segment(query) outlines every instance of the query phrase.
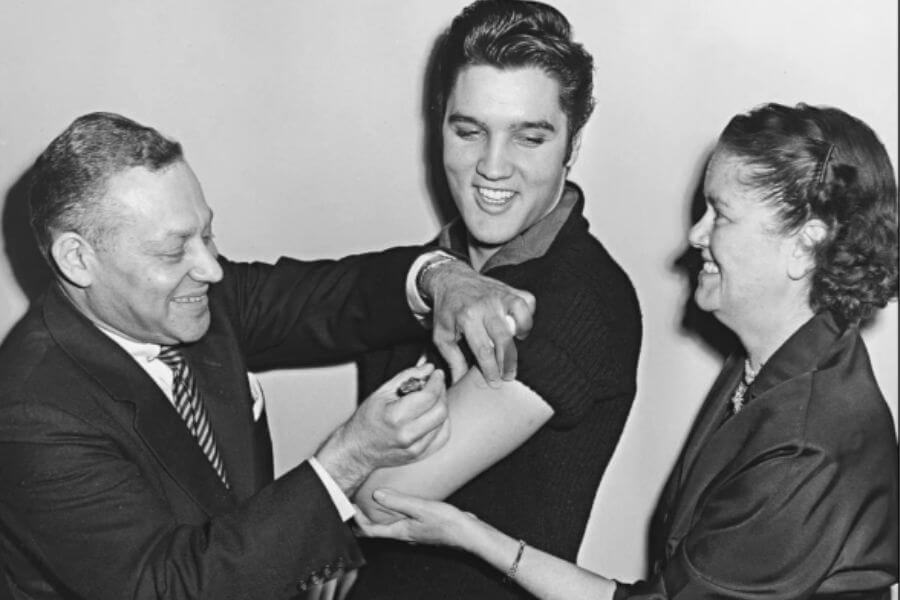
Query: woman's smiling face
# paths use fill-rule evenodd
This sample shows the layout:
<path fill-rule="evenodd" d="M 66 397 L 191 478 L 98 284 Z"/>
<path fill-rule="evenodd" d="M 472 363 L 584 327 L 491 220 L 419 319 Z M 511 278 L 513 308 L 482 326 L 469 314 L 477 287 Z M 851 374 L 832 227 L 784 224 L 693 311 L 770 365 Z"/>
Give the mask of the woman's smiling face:
<path fill-rule="evenodd" d="M 715 152 L 708 166 L 704 183 L 704 194 L 707 206 L 704 215 L 690 230 L 689 237 L 692 246 L 701 250 L 703 265 L 694 297 L 699 307 L 712 313 L 721 321 L 739 334 L 745 327 L 753 327 L 768 315 L 775 318 L 773 311 L 780 311 L 792 292 L 788 265 L 794 246 L 791 236 L 782 233 L 776 209 L 764 199 L 763 191 L 749 184 L 752 167 L 739 157 L 720 149 Z"/>

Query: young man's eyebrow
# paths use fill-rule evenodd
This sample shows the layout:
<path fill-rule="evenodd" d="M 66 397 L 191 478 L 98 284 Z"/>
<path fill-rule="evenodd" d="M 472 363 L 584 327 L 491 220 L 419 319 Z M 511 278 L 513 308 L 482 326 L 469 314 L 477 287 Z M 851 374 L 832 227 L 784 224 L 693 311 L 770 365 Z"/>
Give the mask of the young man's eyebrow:
<path fill-rule="evenodd" d="M 515 123 L 510 128 L 514 130 L 535 129 L 545 130 L 552 133 L 556 132 L 556 128 L 553 124 L 546 120 L 541 120 L 537 121 L 526 121 Z"/>
<path fill-rule="evenodd" d="M 474 125 L 479 127 L 483 129 L 487 129 L 486 124 L 472 117 L 458 113 L 451 113 L 447 119 L 448 123 L 453 124 L 462 123 Z"/>
<path fill-rule="evenodd" d="M 543 119 L 535 121 L 522 121 L 513 123 L 509 126 L 509 130 L 514 131 L 518 131 L 528 129 L 535 129 L 544 130 L 552 133 L 556 133 L 556 127 L 548 121 Z M 475 118 L 459 113 L 453 113 L 448 116 L 447 121 L 452 124 L 459 123 L 471 124 L 479 127 L 483 129 L 487 129 L 487 125 Z"/>

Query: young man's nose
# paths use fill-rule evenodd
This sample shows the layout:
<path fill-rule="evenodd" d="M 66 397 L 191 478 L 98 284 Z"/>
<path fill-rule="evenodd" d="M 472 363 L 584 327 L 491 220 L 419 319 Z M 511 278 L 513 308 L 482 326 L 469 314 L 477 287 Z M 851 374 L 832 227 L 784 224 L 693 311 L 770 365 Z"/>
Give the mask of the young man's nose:
<path fill-rule="evenodd" d="M 498 140 L 495 140 L 485 145 L 484 150 L 478 162 L 477 169 L 478 173 L 485 178 L 491 180 L 500 180 L 511 176 L 512 172 L 512 164 L 507 155 L 507 150 L 504 143 Z"/>

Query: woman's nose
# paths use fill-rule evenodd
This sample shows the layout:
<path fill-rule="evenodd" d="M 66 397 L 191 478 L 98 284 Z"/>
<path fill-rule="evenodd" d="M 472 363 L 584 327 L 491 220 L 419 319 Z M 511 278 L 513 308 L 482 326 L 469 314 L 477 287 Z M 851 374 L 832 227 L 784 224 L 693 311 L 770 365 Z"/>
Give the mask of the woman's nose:
<path fill-rule="evenodd" d="M 691 246 L 695 248 L 703 248 L 708 246 L 710 228 L 712 219 L 710 210 L 708 207 L 706 211 L 703 215 L 689 230 L 688 239 Z"/>

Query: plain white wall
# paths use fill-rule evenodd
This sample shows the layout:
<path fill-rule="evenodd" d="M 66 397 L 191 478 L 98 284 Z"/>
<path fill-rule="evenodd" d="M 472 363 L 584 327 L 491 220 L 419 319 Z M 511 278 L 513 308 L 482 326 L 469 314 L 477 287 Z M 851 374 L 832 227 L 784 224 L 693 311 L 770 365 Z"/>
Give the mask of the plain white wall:
<path fill-rule="evenodd" d="M 436 36 L 465 3 L 458 0 L 335 2 L 323 0 L 252 2 L 107 1 L 5 0 L 0 7 L 0 193 L 6 195 L 43 147 L 77 115 L 96 110 L 114 110 L 156 127 L 181 141 L 216 214 L 215 228 L 221 251 L 232 258 L 325 257 L 430 239 L 439 223 L 428 197 L 422 147 L 421 95 L 425 62 Z M 595 55 L 597 107 L 572 176 L 586 190 L 591 228 L 630 273 L 642 304 L 645 329 L 637 401 L 621 444 L 599 492 L 579 562 L 609 575 L 629 579 L 642 574 L 646 519 L 697 408 L 719 368 L 719 357 L 679 326 L 688 286 L 672 262 L 684 250 L 690 203 L 707 150 L 731 115 L 765 101 L 834 104 L 864 119 L 879 133 L 897 165 L 897 3 L 893 0 L 606 0 L 560 0 L 556 4 L 574 24 L 576 36 Z M 280 473 L 309 455 L 330 429 L 352 412 L 355 396 L 353 366 L 264 374 Z M 4 209 L 3 241 L 8 253 L 0 259 L 0 334 L 4 334 L 25 309 L 28 301 L 12 271 L 25 231 L 13 205 L 19 195 L 14 188 Z M 897 307 L 894 302 L 866 333 L 879 381 L 897 415 Z"/>

